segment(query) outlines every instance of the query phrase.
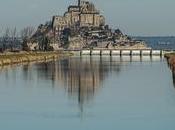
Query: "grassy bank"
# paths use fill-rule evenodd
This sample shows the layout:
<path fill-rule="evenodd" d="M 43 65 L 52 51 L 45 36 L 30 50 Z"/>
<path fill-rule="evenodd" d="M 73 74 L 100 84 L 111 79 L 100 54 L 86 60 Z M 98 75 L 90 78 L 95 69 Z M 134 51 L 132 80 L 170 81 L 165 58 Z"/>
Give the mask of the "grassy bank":
<path fill-rule="evenodd" d="M 168 53 L 170 54 L 165 54 L 165 58 L 170 59 L 171 59 L 175 58 L 175 53 Z"/>
<path fill-rule="evenodd" d="M 40 61 L 40 62 L 42 61 L 44 62 L 50 60 L 56 60 L 63 57 L 71 56 L 71 54 L 70 53 L 60 52 L 22 52 L 18 53 L 1 53 L 0 56 L 0 66 L 7 65 L 18 64 L 20 63 Z"/>
<path fill-rule="evenodd" d="M 171 54 L 166 54 L 165 57 L 166 58 L 168 63 L 172 70 L 175 70 L 175 53 L 169 53 Z"/>

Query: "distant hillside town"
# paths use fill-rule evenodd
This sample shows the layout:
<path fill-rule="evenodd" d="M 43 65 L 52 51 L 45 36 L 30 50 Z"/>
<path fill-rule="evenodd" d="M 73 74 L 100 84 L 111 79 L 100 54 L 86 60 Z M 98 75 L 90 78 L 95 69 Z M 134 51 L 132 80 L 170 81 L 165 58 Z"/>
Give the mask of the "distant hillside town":
<path fill-rule="evenodd" d="M 37 30 L 32 37 L 28 38 L 29 37 L 26 37 L 23 43 L 23 49 L 28 50 L 54 50 L 67 49 L 72 50 L 85 49 L 83 48 L 90 49 L 100 48 L 103 49 L 113 49 L 124 48 L 143 49 L 147 48 L 147 47 L 144 41 L 141 41 L 135 40 L 126 35 L 125 35 L 118 29 L 111 29 L 110 26 L 105 23 L 105 18 L 95 6 L 92 2 L 86 1 L 78 0 L 77 5 L 70 5 L 67 10 L 64 14 L 63 16 L 55 15 L 50 22 L 46 22 L 46 24 L 41 24 L 37 29 Z"/>

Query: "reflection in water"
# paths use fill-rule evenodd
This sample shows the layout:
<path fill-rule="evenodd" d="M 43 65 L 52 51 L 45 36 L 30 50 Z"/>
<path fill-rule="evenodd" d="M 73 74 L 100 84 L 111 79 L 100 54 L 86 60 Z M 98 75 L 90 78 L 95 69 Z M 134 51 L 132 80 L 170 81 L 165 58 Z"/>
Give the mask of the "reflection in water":
<path fill-rule="evenodd" d="M 13 129 L 42 129 L 61 129 L 65 130 L 74 129 L 98 129 L 102 130 L 111 129 L 121 130 L 125 129 L 144 130 L 162 130 L 175 128 L 175 95 L 172 82 L 171 83 L 170 71 L 167 67 L 166 62 L 158 57 L 142 57 L 142 58 L 135 56 L 133 57 L 126 56 L 122 57 L 73 57 L 55 62 L 45 63 L 40 63 L 25 65 L 21 65 L 3 69 L 0 73 L 0 103 L 0 127 L 2 130 Z"/>
<path fill-rule="evenodd" d="M 60 83 L 68 93 L 69 97 L 76 97 L 81 108 L 81 110 L 83 105 L 86 101 L 86 103 L 91 100 L 96 92 L 102 85 L 105 80 L 109 75 L 112 71 L 113 72 L 119 73 L 122 62 L 120 62 L 111 57 L 72 57 L 74 58 L 65 59 L 54 62 L 39 64 L 34 65 L 35 67 L 25 65 L 23 68 L 24 76 L 25 80 L 30 80 L 32 77 L 33 73 L 32 69 L 36 67 L 37 74 L 37 78 L 43 79 L 46 80 L 50 80 L 54 83 L 53 84 L 54 87 L 59 86 Z"/>
<path fill-rule="evenodd" d="M 174 88 L 175 86 L 175 71 L 172 71 L 173 82 Z"/>
<path fill-rule="evenodd" d="M 64 87 L 70 97 L 76 97 L 81 108 L 82 109 L 83 104 L 86 103 L 92 99 L 97 91 L 103 84 L 110 74 L 115 73 L 116 75 L 120 73 L 121 67 L 125 66 L 131 62 L 144 62 L 149 61 L 147 62 L 159 60 L 160 62 L 161 58 L 159 57 L 149 57 L 151 56 L 145 57 L 136 56 L 132 57 L 128 56 L 120 57 L 92 57 L 88 56 L 86 57 L 75 57 L 67 59 L 60 60 L 56 62 L 45 63 L 39 64 L 34 65 L 35 67 L 28 65 L 24 65 L 23 70 L 25 80 L 29 80 L 32 78 L 33 74 L 33 69 L 36 68 L 37 76 L 38 79 L 51 80 L 53 84 L 53 87 L 59 86 L 59 84 Z"/>

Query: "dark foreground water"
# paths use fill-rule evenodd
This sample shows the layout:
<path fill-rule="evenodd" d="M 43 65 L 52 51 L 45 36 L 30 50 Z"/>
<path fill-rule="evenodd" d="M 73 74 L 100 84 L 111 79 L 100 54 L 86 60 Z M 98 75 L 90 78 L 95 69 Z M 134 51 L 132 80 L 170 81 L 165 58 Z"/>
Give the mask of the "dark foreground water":
<path fill-rule="evenodd" d="M 1 69 L 0 76 L 0 130 L 81 130 L 166 130 L 175 130 L 175 89 L 173 85 L 172 73 L 169 69 L 165 60 L 158 57 L 131 57 L 100 57 L 71 57 L 73 58 L 48 63 L 24 65 Z"/>

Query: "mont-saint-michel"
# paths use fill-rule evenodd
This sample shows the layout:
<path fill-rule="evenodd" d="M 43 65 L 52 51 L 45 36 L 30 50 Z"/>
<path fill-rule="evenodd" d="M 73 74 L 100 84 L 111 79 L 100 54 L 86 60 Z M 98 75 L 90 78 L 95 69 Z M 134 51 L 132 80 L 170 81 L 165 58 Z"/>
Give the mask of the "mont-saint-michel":
<path fill-rule="evenodd" d="M 20 38 L 20 43 L 16 36 L 16 28 L 13 30 L 6 29 L 3 37 L 1 38 L 3 43 L 0 48 L 0 51 L 7 52 L 7 56 L 4 52 L 0 58 L 0 66 L 19 63 L 34 61 L 43 61 L 56 59 L 61 56 L 61 57 L 75 55 L 93 55 L 91 54 L 100 55 L 134 55 L 141 56 L 146 55 L 150 56 L 154 55 L 163 56 L 167 53 L 172 53 L 160 49 L 154 49 L 148 46 L 146 42 L 142 40 L 137 40 L 127 35 L 122 33 L 121 29 L 114 29 L 106 23 L 105 16 L 100 13 L 100 12 L 93 3 L 87 0 L 77 0 L 75 5 L 69 5 L 66 11 L 62 14 L 56 14 L 49 20 L 43 24 L 39 25 L 36 30 L 31 27 L 27 27 L 23 29 Z M 14 49 L 13 45 L 16 45 L 16 42 L 20 44 L 20 49 Z M 12 52 L 21 52 L 18 54 L 14 53 Z M 13 53 L 9 55 L 9 52 Z"/>
<path fill-rule="evenodd" d="M 175 0 L 1 0 L 0 9 L 0 111 L 0 130 L 175 130 L 175 37 L 170 35 L 175 35 L 175 17 L 172 17 L 175 10 Z"/>
<path fill-rule="evenodd" d="M 81 0 L 77 0 L 77 5 L 69 5 L 69 6 L 66 11 L 63 15 L 55 15 L 50 22 L 46 22 L 46 24 L 41 24 L 36 31 L 33 36 L 29 38 L 24 41 L 24 49 L 27 50 L 55 50 L 66 49 L 70 50 L 83 49 L 149 49 L 144 41 L 139 40 L 135 40 L 124 34 L 122 32 L 120 29 L 111 29 L 109 25 L 105 22 L 105 18 L 95 6 L 92 2 L 88 1 Z"/>

